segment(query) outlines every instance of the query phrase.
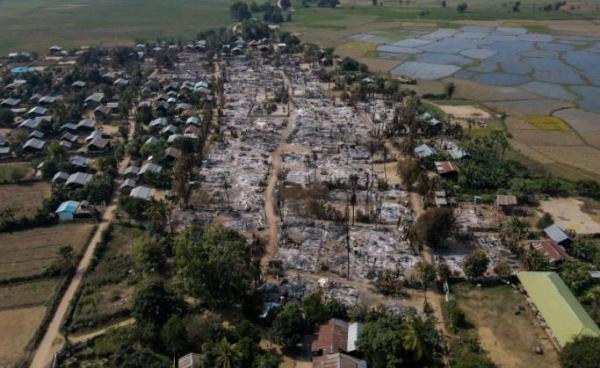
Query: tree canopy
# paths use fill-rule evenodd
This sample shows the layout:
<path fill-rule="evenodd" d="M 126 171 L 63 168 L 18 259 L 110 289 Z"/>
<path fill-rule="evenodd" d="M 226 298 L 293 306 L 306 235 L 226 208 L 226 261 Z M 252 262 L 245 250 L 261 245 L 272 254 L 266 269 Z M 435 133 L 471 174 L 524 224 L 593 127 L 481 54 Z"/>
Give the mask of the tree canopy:
<path fill-rule="evenodd" d="M 563 368 L 595 368 L 600 367 L 600 337 L 582 336 L 576 338 L 571 342 L 566 345 L 560 353 L 560 358 Z"/>
<path fill-rule="evenodd" d="M 251 293 L 253 289 L 253 284 L 259 274 L 259 268 L 252 259 L 250 249 L 246 243 L 246 239 L 235 231 L 219 225 L 212 225 L 203 229 L 194 226 L 186 228 L 175 241 L 175 261 L 177 273 L 181 280 L 184 288 L 190 295 L 204 300 L 211 304 L 224 305 L 222 304 L 242 302 L 243 297 Z"/>
<path fill-rule="evenodd" d="M 439 360 L 440 344 L 440 338 L 435 326 L 435 320 L 431 318 L 422 318 L 418 316 L 410 316 L 405 319 L 394 316 L 385 316 L 367 322 L 357 342 L 358 350 L 363 353 L 370 367 L 377 368 L 424 367 L 432 365 Z"/>
<path fill-rule="evenodd" d="M 293 348 L 302 341 L 303 336 L 307 331 L 307 324 L 302 310 L 296 302 L 288 302 L 283 307 L 274 320 L 271 332 L 275 341 L 287 348 Z"/>
<path fill-rule="evenodd" d="M 417 220 L 415 227 L 415 233 L 417 240 L 432 247 L 439 247 L 444 239 L 448 237 L 454 230 L 456 221 L 452 210 L 445 208 L 433 208 L 422 213 Z"/>
<path fill-rule="evenodd" d="M 470 279 L 476 279 L 483 276 L 486 271 L 490 261 L 485 251 L 481 249 L 477 249 L 467 257 L 465 261 L 464 268 L 465 275 Z"/>
<path fill-rule="evenodd" d="M 233 20 L 238 21 L 242 21 L 250 18 L 251 14 L 247 3 L 240 1 L 233 3 L 230 8 L 230 15 Z"/>

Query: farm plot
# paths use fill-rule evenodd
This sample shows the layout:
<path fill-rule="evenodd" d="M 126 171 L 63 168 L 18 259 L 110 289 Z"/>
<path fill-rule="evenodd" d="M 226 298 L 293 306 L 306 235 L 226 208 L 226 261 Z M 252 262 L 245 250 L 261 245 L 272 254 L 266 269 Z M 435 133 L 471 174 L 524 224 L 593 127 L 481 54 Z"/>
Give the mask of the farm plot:
<path fill-rule="evenodd" d="M 40 181 L 31 183 L 15 184 L 0 185 L 0 211 L 4 211 L 9 209 L 13 211 L 15 217 L 28 216 L 33 216 L 42 205 L 44 200 L 50 197 L 51 193 L 51 186 L 46 182 Z"/>
<path fill-rule="evenodd" d="M 22 283 L 8 285 L 0 288 L 0 310 L 21 308 L 33 306 L 42 305 L 52 297 L 60 283 L 60 279 L 47 279 L 44 280 Z"/>
<path fill-rule="evenodd" d="M 0 332 L 0 367 L 13 366 L 23 355 L 27 345 L 39 327 L 47 309 L 47 304 L 58 290 L 61 283 L 61 277 L 7 285 L 0 287 Z"/>
<path fill-rule="evenodd" d="M 0 280 L 22 277 L 34 276 L 43 272 L 57 257 L 57 253 L 60 247 L 71 245 L 77 254 L 83 249 L 94 226 L 90 224 L 65 224 L 44 228 L 40 228 L 12 233 L 6 233 L 0 234 L 0 252 L 3 256 L 0 260 Z"/>
<path fill-rule="evenodd" d="M 589 144 L 600 148 L 600 115 L 582 110 L 578 109 L 566 109 L 555 112 L 554 115 L 560 118 L 566 122 Z"/>
<path fill-rule="evenodd" d="M 568 131 L 569 127 L 565 123 L 564 121 L 559 118 L 551 116 L 530 115 L 526 117 L 526 121 L 537 129 L 549 131 Z"/>
<path fill-rule="evenodd" d="M 483 348 L 489 352 L 493 361 L 503 367 L 559 367 L 557 352 L 556 352 L 547 336 L 537 322 L 532 312 L 528 309 L 525 297 L 516 290 L 508 286 L 500 286 L 488 288 L 475 288 L 465 283 L 452 288 L 459 305 L 465 312 L 470 323 L 476 326 Z M 534 349 L 538 345 L 542 346 L 544 354 L 540 355 L 536 354 Z"/>
<path fill-rule="evenodd" d="M 100 254 L 99 260 L 85 277 L 81 295 L 75 307 L 72 319 L 68 328 L 73 331 L 103 323 L 127 314 L 130 307 L 134 280 L 128 279 L 134 264 L 131 254 L 133 246 L 137 240 L 143 236 L 143 230 L 137 228 L 118 225 L 113 228 L 110 240 Z"/>
<path fill-rule="evenodd" d="M 24 353 L 27 345 L 33 337 L 39 326 L 46 312 L 46 307 L 42 306 L 36 306 L 27 308 L 13 309 L 0 311 L 0 331 L 3 331 L 0 335 L 0 367 L 10 367 L 17 363 Z"/>

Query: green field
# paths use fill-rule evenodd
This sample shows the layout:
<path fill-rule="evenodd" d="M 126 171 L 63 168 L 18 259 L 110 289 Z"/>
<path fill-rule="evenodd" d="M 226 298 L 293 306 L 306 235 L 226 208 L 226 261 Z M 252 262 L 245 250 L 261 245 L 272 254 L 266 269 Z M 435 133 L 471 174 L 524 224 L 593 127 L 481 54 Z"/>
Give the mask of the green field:
<path fill-rule="evenodd" d="M 0 34 L 0 55 L 19 50 L 45 51 L 49 46 L 56 44 L 66 47 L 74 47 L 84 45 L 100 45 L 129 44 L 137 40 L 146 40 L 194 37 L 198 31 L 231 24 L 229 8 L 233 0 L 0 0 L 0 23 L 2 27 Z M 400 6 L 397 2 L 384 1 L 384 6 L 372 6 L 370 1 L 362 0 L 342 1 L 342 6 L 336 9 L 317 8 L 313 5 L 307 9 L 300 8 L 300 0 L 294 0 L 293 21 L 285 24 L 284 28 L 301 32 L 307 40 L 331 44 L 339 37 L 366 29 L 389 28 L 400 20 L 431 22 L 441 26 L 447 25 L 449 21 L 460 19 L 485 20 L 496 19 L 579 19 L 584 16 L 560 11 L 544 12 L 532 7 L 532 3 L 553 3 L 553 1 L 522 1 L 521 11 L 515 14 L 495 0 L 469 0 L 469 11 L 462 14 L 457 12 L 455 2 L 450 0 L 447 8 L 442 8 L 437 1 L 427 0 Z M 597 9 L 586 13 L 586 17 L 598 16 Z M 597 0 L 589 0 L 596 4 Z"/>
<path fill-rule="evenodd" d="M 200 31 L 229 24 L 229 7 L 233 0 L 53 0 L 0 0 L 0 54 L 3 55 L 10 51 L 23 50 L 45 51 L 48 47 L 56 44 L 66 47 L 105 44 L 109 45 L 130 43 L 138 39 L 192 38 Z"/>

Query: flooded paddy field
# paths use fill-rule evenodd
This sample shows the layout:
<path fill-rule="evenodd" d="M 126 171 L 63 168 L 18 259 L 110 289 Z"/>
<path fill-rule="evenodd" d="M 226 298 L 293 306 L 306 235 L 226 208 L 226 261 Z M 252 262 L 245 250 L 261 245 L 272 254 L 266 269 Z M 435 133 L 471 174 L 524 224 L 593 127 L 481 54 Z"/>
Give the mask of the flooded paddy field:
<path fill-rule="evenodd" d="M 429 31 L 420 30 L 402 33 L 401 39 L 393 40 L 366 34 L 354 35 L 352 39 L 361 40 L 378 44 L 377 50 L 380 58 L 398 60 L 398 65 L 390 71 L 394 75 L 403 76 L 419 80 L 435 80 L 451 77 L 470 80 L 495 87 L 517 87 L 545 98 L 573 102 L 583 109 L 600 114 L 600 68 L 596 67 L 600 59 L 600 37 L 575 36 L 571 35 L 531 33 L 526 28 L 467 26 L 457 29 L 440 29 Z"/>

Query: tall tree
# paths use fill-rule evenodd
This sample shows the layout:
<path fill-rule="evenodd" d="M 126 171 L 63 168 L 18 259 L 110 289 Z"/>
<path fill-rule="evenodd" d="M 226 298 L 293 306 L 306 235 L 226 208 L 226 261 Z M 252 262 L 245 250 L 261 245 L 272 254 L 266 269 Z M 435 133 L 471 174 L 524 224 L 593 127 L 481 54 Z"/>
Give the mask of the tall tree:
<path fill-rule="evenodd" d="M 454 213 L 452 209 L 442 208 L 433 208 L 422 213 L 418 218 L 415 225 L 415 230 L 416 240 L 432 247 L 440 247 L 445 239 L 452 234 L 455 228 L 456 224 Z"/>
<path fill-rule="evenodd" d="M 259 274 L 258 268 L 252 260 L 251 251 L 247 244 L 246 239 L 233 230 L 227 229 L 221 225 L 212 225 L 203 229 L 193 226 L 186 228 L 175 241 L 175 261 L 177 272 L 186 291 L 195 297 L 202 298 L 212 304 L 220 305 L 240 302 L 244 296 L 252 292 L 254 284 Z"/>
<path fill-rule="evenodd" d="M 213 352 L 215 356 L 215 362 L 217 368 L 231 368 L 235 367 L 240 358 L 239 353 L 235 345 L 231 344 L 226 338 L 222 338 L 215 346 Z"/>
<path fill-rule="evenodd" d="M 293 348 L 301 342 L 304 335 L 307 331 L 307 324 L 303 312 L 300 307 L 296 302 L 288 302 L 283 307 L 274 320 L 271 333 L 275 341 L 287 348 Z"/>

